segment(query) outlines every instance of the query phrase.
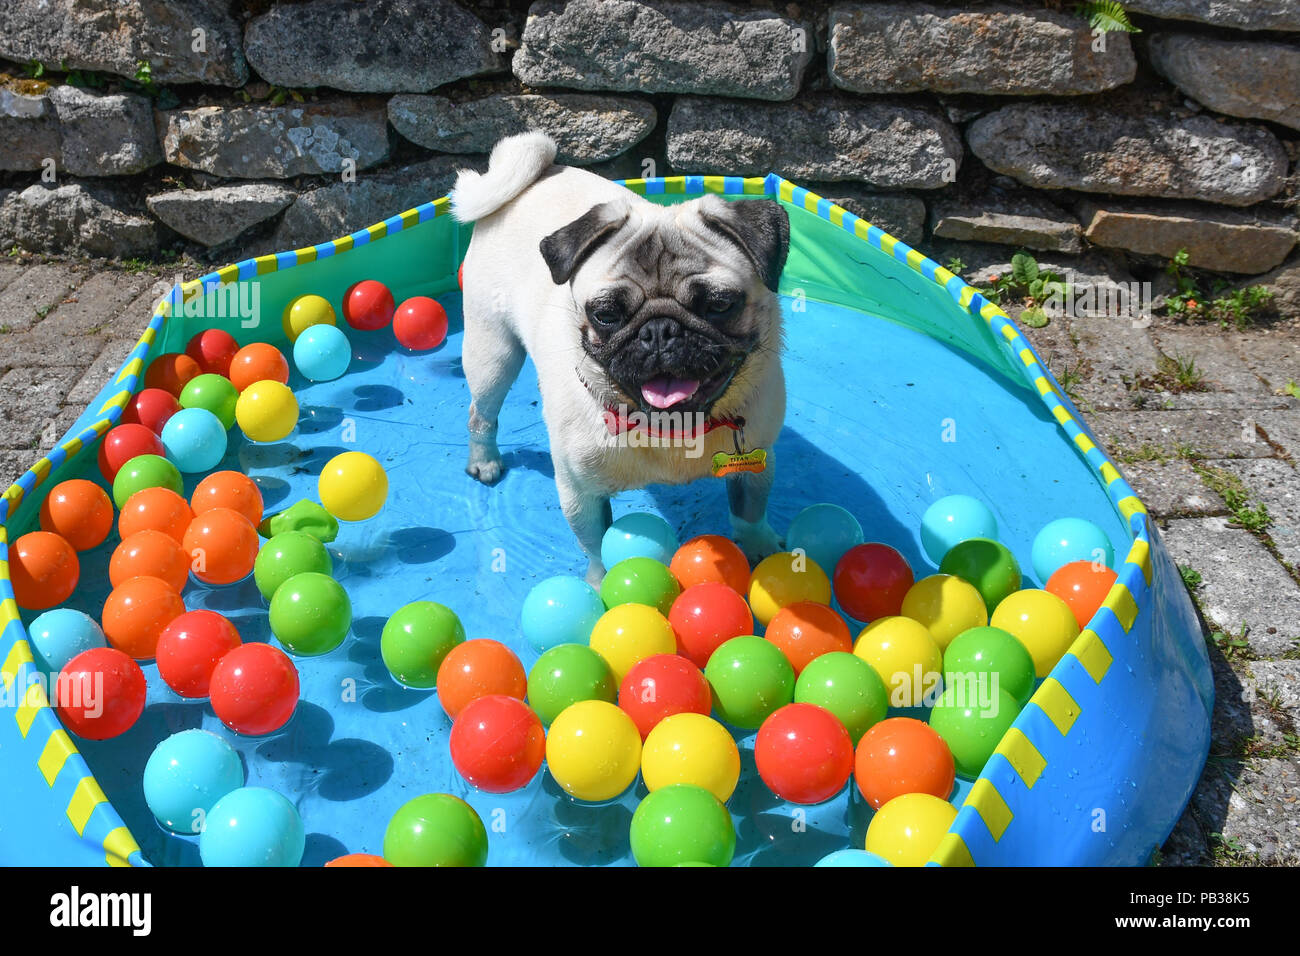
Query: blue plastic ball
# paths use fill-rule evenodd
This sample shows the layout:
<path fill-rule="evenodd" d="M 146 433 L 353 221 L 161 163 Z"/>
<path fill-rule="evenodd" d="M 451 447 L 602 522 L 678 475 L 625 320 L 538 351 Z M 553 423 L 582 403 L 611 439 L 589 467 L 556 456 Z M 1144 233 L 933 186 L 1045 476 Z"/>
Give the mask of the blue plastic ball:
<path fill-rule="evenodd" d="M 163 740 L 155 748 L 144 769 L 143 787 L 146 804 L 160 823 L 172 832 L 192 834 L 204 829 L 214 805 L 223 797 L 244 785 L 244 773 L 239 756 L 227 741 L 209 731 L 194 729 L 177 733 Z"/>
<path fill-rule="evenodd" d="M 161 438 L 167 458 L 183 473 L 201 473 L 213 469 L 224 457 L 227 447 L 227 431 L 217 416 L 205 408 L 184 408 L 171 416 L 163 427 Z"/>
<path fill-rule="evenodd" d="M 921 530 L 922 546 L 936 568 L 951 548 L 962 541 L 977 537 L 997 540 L 997 521 L 991 510 L 980 501 L 967 495 L 956 494 L 943 497 L 929 506 L 922 517 Z"/>
<path fill-rule="evenodd" d="M 876 854 L 865 850 L 853 849 L 843 849 L 831 853 L 824 857 L 816 863 L 814 867 L 884 867 L 893 866 L 890 862 Z"/>
<path fill-rule="evenodd" d="M 799 513 L 791 523 L 786 535 L 786 550 L 793 552 L 800 549 L 828 575 L 832 575 L 839 560 L 849 549 L 865 542 L 863 530 L 857 519 L 846 510 L 834 504 L 820 503 L 808 507 Z"/>
<path fill-rule="evenodd" d="M 1056 570 L 1068 563 L 1084 560 L 1114 567 L 1114 550 L 1106 533 L 1092 522 L 1079 518 L 1060 518 L 1050 522 L 1042 528 L 1034 538 L 1031 551 L 1031 559 L 1035 572 L 1041 583 L 1045 583 Z"/>
<path fill-rule="evenodd" d="M 554 576 L 535 585 L 524 600 L 521 615 L 521 627 L 526 638 L 537 651 L 542 652 L 559 645 L 568 643 L 587 644 L 594 625 L 606 609 L 597 591 L 580 578 L 569 576 Z"/>
<path fill-rule="evenodd" d="M 604 534 L 601 547 L 602 562 L 606 568 L 611 568 L 621 561 L 634 557 L 648 557 L 666 565 L 670 563 L 680 544 L 671 526 L 661 516 L 644 512 L 635 512 L 623 516 L 616 520 Z"/>
<path fill-rule="evenodd" d="M 256 787 L 241 787 L 221 797 L 209 812 L 199 840 L 200 857 L 205 867 L 298 867 L 305 848 L 305 829 L 298 810 L 287 798 L 275 791 Z"/>
<path fill-rule="evenodd" d="M 29 624 L 28 630 L 37 663 L 49 674 L 56 676 L 71 659 L 86 650 L 106 647 L 107 643 L 100 625 L 88 615 L 70 608 L 57 608 L 42 613 Z"/>
<path fill-rule="evenodd" d="M 293 346 L 294 363 L 302 375 L 312 381 L 329 381 L 339 378 L 347 371 L 352 358 L 351 345 L 345 333 L 335 325 L 320 324 L 309 327 L 299 335 Z"/>

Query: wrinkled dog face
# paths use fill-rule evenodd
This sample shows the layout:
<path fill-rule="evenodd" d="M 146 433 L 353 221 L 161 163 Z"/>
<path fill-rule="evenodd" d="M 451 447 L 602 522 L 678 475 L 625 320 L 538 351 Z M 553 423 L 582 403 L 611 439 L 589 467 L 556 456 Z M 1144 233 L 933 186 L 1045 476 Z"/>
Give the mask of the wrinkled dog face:
<path fill-rule="evenodd" d="M 570 281 L 580 319 L 583 350 L 606 380 L 592 383 L 642 411 L 711 412 L 759 361 L 775 361 L 780 338 L 780 314 L 774 293 L 788 252 L 789 227 L 786 212 L 772 200 L 726 201 L 711 195 L 676 207 L 647 206 L 618 200 L 601 204 L 542 241 L 541 252 L 557 285 Z"/>

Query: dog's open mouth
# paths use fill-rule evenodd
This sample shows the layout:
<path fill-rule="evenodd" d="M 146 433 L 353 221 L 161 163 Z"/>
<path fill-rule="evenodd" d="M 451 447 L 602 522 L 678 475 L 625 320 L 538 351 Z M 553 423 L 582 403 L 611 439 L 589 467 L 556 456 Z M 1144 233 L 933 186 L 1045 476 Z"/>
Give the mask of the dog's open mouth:
<path fill-rule="evenodd" d="M 664 410 L 687 405 L 700 410 L 706 410 L 723 394 L 744 358 L 738 358 L 724 364 L 711 375 L 703 379 L 689 379 L 666 375 L 658 375 L 642 383 L 640 390 L 641 397 L 645 404 L 655 409 Z"/>

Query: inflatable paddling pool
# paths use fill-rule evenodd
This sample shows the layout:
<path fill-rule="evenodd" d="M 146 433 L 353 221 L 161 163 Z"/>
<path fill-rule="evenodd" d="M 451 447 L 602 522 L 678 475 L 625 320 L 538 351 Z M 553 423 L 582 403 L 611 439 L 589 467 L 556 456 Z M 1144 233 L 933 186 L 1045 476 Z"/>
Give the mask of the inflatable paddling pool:
<path fill-rule="evenodd" d="M 441 198 L 336 241 L 239 262 L 176 288 L 159 308 L 127 360 L 56 448 L 0 497 L 0 654 L 6 703 L 0 725 L 0 862 L 11 865 L 198 865 L 197 839 L 164 831 L 146 806 L 140 781 L 156 743 L 181 729 L 206 728 L 230 740 L 243 759 L 248 785 L 276 789 L 299 808 L 307 833 L 303 865 L 318 865 L 346 853 L 380 853 L 387 819 L 414 795 L 437 792 L 460 795 L 489 823 L 489 865 L 629 865 L 628 821 L 646 790 L 641 782 L 603 806 L 571 802 L 545 770 L 520 791 L 498 796 L 474 790 L 453 769 L 447 750 L 448 721 L 432 692 L 401 687 L 379 657 L 379 630 L 397 607 L 421 598 L 454 608 L 470 637 L 493 637 L 515 649 L 527 670 L 538 655 L 519 635 L 519 611 L 530 586 L 553 574 L 582 574 L 585 564 L 558 506 L 530 362 L 502 411 L 500 440 L 508 472 L 494 488 L 463 474 L 467 394 L 458 360 L 461 337 L 457 270 L 470 238 Z M 920 577 L 936 570 L 920 546 L 920 515 L 937 499 L 956 492 L 980 498 L 995 511 L 1000 538 L 1029 570 L 1032 538 L 1047 521 L 1066 515 L 1093 521 L 1115 544 L 1117 581 L 1102 606 L 1025 706 L 976 781 L 960 780 L 951 800 L 960 810 L 930 862 L 942 865 L 1142 865 L 1169 834 L 1193 791 L 1208 752 L 1213 684 L 1194 609 L 1148 514 L 1027 341 L 998 307 L 932 260 L 831 203 L 773 174 L 763 178 L 691 176 L 626 182 L 625 186 L 662 204 L 704 193 L 777 199 L 790 211 L 792 247 L 780 289 L 786 314 L 789 412 L 774 454 L 778 463 L 769 516 L 779 533 L 803 507 L 824 500 L 850 510 L 872 540 L 897 547 Z M 363 450 L 383 463 L 391 483 L 387 504 L 373 520 L 344 524 L 330 547 L 336 576 L 353 601 L 353 629 L 340 648 L 319 658 L 297 658 L 302 696 L 292 720 L 270 737 L 245 737 L 226 730 L 205 700 L 186 700 L 166 688 L 149 662 L 146 710 L 125 734 L 101 742 L 72 737 L 47 703 L 25 629 L 37 613 L 17 609 L 6 560 L 17 537 L 36 528 L 40 501 L 56 482 L 80 476 L 102 484 L 95 447 L 141 384 L 152 357 L 177 352 L 202 328 L 221 326 L 243 344 L 260 340 L 286 347 L 278 316 L 293 297 L 314 292 L 336 304 L 360 278 L 383 281 L 399 300 L 418 294 L 439 299 L 452 319 L 446 345 L 415 355 L 397 346 L 391 329 L 348 333 L 354 355 L 347 375 L 327 383 L 290 378 L 301 409 L 298 427 L 283 441 L 255 444 L 233 430 L 222 468 L 243 471 L 258 481 L 269 514 L 314 495 L 324 462 L 343 451 Z M 753 732 L 736 732 L 743 764 L 739 787 L 728 803 L 738 835 L 733 865 L 810 865 L 834 850 L 861 846 L 872 811 L 852 785 L 817 807 L 796 807 L 775 797 L 754 774 Z M 726 531 L 725 491 L 719 480 L 620 495 L 614 512 L 657 511 L 682 537 Z M 186 606 L 218 610 L 236 624 L 245 642 L 272 641 L 264 601 L 251 578 L 226 587 L 186 586 Z M 81 556 L 80 584 L 65 605 L 100 618 L 117 533 Z M 220 307 L 255 289 L 264 320 L 253 327 Z M 186 497 L 202 475 L 185 476 Z"/>

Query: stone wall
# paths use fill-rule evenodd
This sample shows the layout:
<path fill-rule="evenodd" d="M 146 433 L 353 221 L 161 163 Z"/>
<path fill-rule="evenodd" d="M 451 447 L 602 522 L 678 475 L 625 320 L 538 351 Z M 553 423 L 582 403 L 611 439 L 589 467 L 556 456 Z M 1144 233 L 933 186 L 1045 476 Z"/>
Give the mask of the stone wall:
<path fill-rule="evenodd" d="M 499 0 L 477 3 L 436 0 L 4 0 L 0 14 L 0 243 L 36 250 L 148 259 L 186 253 L 209 263 L 326 240 L 446 192 L 458 166 L 479 165 L 497 137 L 530 127 L 546 129 L 559 140 L 561 159 L 613 177 L 705 172 L 759 174 L 774 170 L 833 199 L 939 259 L 962 258 L 972 270 L 1026 248 L 1070 270 L 1150 272 L 1183 247 L 1194 266 L 1239 276 L 1263 274 L 1285 262 L 1296 244 L 1296 164 L 1300 156 L 1300 0 L 1128 0 L 1139 34 L 1095 34 L 1068 2 L 720 4 L 632 0 Z"/>

